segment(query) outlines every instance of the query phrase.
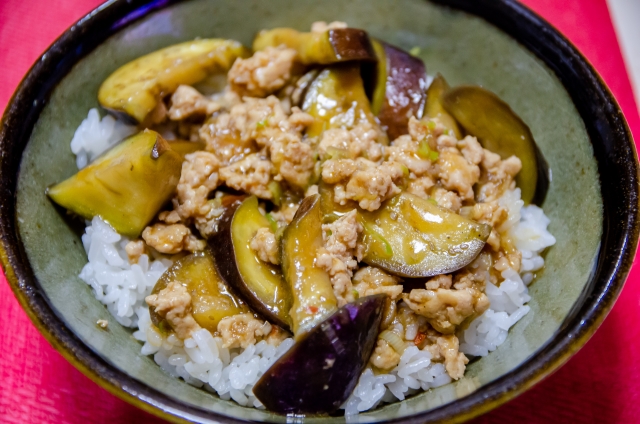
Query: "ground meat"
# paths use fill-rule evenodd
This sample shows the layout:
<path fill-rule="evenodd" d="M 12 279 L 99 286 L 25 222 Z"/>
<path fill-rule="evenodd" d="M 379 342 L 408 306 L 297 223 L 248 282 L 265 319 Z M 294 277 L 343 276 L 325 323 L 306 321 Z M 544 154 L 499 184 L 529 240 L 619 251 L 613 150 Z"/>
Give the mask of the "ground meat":
<path fill-rule="evenodd" d="M 268 47 L 264 50 L 255 52 L 254 55 L 246 59 L 238 58 L 234 63 L 228 73 L 228 80 L 231 86 L 235 91 L 244 96 L 260 97 L 264 97 L 283 87 L 291 78 L 292 68 L 297 55 L 296 50 L 283 46 L 277 47 Z"/>
<path fill-rule="evenodd" d="M 404 302 L 416 313 L 427 318 L 428 322 L 438 331 L 444 334 L 450 334 L 455 332 L 457 326 L 461 324 L 465 319 L 482 314 L 489 306 L 489 300 L 485 294 L 477 290 L 473 289 L 453 290 L 440 288 L 435 290 L 414 289 L 408 294 L 403 295 Z"/>
<path fill-rule="evenodd" d="M 411 180 L 410 181 L 407 188 L 407 192 L 415 195 L 423 199 L 428 199 L 430 198 L 429 194 L 430 190 L 434 185 L 434 182 L 432 178 L 428 176 L 424 176 L 426 177 L 421 177 Z"/>
<path fill-rule="evenodd" d="M 318 33 L 322 33 L 332 29 L 338 29 L 347 28 L 347 23 L 339 21 L 334 21 L 328 24 L 324 21 L 317 21 L 312 24 L 311 28 L 311 32 Z"/>
<path fill-rule="evenodd" d="M 206 143 L 206 150 L 214 152 L 225 165 L 238 161 L 261 148 L 270 146 L 273 141 L 281 138 L 284 133 L 289 133 L 300 140 L 302 136 L 301 132 L 313 122 L 313 117 L 292 107 L 292 115 L 288 116 L 278 99 L 272 95 L 265 99 L 245 97 L 244 101 L 232 107 L 229 113 L 222 113 L 211 118 L 200 130 L 200 136 Z"/>
<path fill-rule="evenodd" d="M 334 201 L 343 205 L 349 200 L 356 200 L 361 208 L 371 211 L 377 210 L 382 202 L 401 192 L 400 188 L 395 184 L 400 184 L 403 174 L 401 165 L 395 162 L 384 162 L 380 165 L 363 158 L 359 158 L 354 161 L 350 159 L 327 160 L 323 165 L 322 175 L 323 181 L 329 184 L 339 182 L 334 188 Z"/>
<path fill-rule="evenodd" d="M 146 246 L 143 240 L 137 239 L 138 240 L 133 240 L 127 243 L 125 247 L 125 251 L 127 254 L 130 263 L 133 264 L 138 263 L 140 256 L 146 253 Z"/>
<path fill-rule="evenodd" d="M 396 366 L 397 366 L 400 360 L 400 356 L 386 341 L 382 339 L 378 339 L 376 348 L 370 358 L 371 364 L 381 370 L 390 370 Z"/>
<path fill-rule="evenodd" d="M 393 300 L 397 300 L 402 292 L 403 288 L 400 278 L 386 273 L 379 268 L 366 266 L 359 269 L 353 277 L 354 290 L 357 291 L 360 297 L 383 293 L 388 295 Z"/>
<path fill-rule="evenodd" d="M 339 128 L 330 129 L 326 130 L 322 133 L 320 142 L 318 146 L 320 151 L 326 153 L 332 148 L 340 149 L 346 152 L 351 159 L 355 159 L 361 156 L 372 161 L 377 161 L 381 159 L 383 154 L 383 147 L 378 141 L 380 137 L 379 130 L 367 121 L 361 121 L 350 130 Z"/>
<path fill-rule="evenodd" d="M 173 211 L 166 211 L 160 212 L 159 216 L 158 214 L 158 219 L 163 222 L 169 224 L 175 224 L 181 222 L 181 218 L 179 214 L 176 210 L 171 210 Z"/>
<path fill-rule="evenodd" d="M 477 222 L 487 224 L 497 228 L 508 219 L 508 213 L 507 209 L 501 206 L 497 200 L 492 202 L 482 203 L 477 203 L 471 207 L 470 211 L 467 215 L 467 217 Z"/>
<path fill-rule="evenodd" d="M 202 240 L 197 239 L 186 226 L 179 224 L 165 225 L 167 224 L 157 223 L 144 229 L 142 236 L 147 245 L 162 253 L 169 254 L 175 254 L 185 250 L 193 252 L 205 249 L 206 243 Z"/>
<path fill-rule="evenodd" d="M 508 269 L 512 269 L 519 272 L 521 266 L 522 256 L 522 252 L 516 250 L 506 255 L 503 253 L 501 251 L 498 258 L 495 262 L 494 267 L 497 271 L 501 273 Z"/>
<path fill-rule="evenodd" d="M 272 326 L 267 322 L 261 321 L 248 314 L 243 313 L 223 318 L 218 324 L 217 330 L 221 336 L 224 348 L 235 348 L 239 347 L 244 348 L 256 343 L 256 338 L 266 336 L 271 332 Z"/>
<path fill-rule="evenodd" d="M 286 339 L 291 336 L 287 332 L 278 326 L 274 325 L 271 325 L 271 330 L 264 340 L 269 344 L 276 347 L 278 346 Z"/>
<path fill-rule="evenodd" d="M 183 340 L 189 338 L 193 332 L 199 330 L 200 327 L 191 314 L 192 308 L 191 301 L 191 297 L 186 288 L 179 282 L 173 281 L 168 284 L 166 288 L 155 294 L 146 297 L 146 301 L 149 306 L 155 308 L 154 311 L 166 319 L 178 338 Z"/>
<path fill-rule="evenodd" d="M 448 274 L 442 274 L 431 278 L 427 281 L 425 285 L 427 290 L 435 290 L 439 288 L 450 289 L 452 285 L 452 276 Z"/>
<path fill-rule="evenodd" d="M 259 259 L 265 262 L 271 263 L 275 265 L 279 265 L 280 261 L 277 241 L 273 232 L 268 228 L 260 228 L 256 234 L 252 239 L 250 243 L 250 248 L 257 254 Z"/>
<path fill-rule="evenodd" d="M 220 164 L 217 158 L 214 154 L 203 151 L 198 151 L 185 156 L 185 160 L 182 165 L 182 170 L 180 180 L 177 187 L 178 213 L 183 219 L 196 216 L 204 216 L 209 212 L 210 206 L 207 201 L 209 195 L 219 184 L 218 172 Z"/>
<path fill-rule="evenodd" d="M 418 155 L 419 147 L 419 141 L 415 140 L 409 135 L 403 135 L 394 140 L 391 145 L 386 150 L 388 157 L 388 159 L 402 164 L 412 173 L 418 177 L 426 174 L 433 168 L 433 164 L 431 160 L 423 158 Z"/>
<path fill-rule="evenodd" d="M 504 160 L 500 160 L 500 156 L 485 149 L 481 165 L 486 183 L 482 184 L 478 191 L 477 198 L 478 202 L 491 202 L 496 201 L 501 197 L 505 190 L 515 188 L 514 178 L 521 169 L 522 164 L 519 158 L 512 156 Z"/>
<path fill-rule="evenodd" d="M 457 146 L 460 150 L 463 156 L 472 164 L 477 165 L 481 163 L 484 157 L 484 150 L 480 144 L 475 137 L 470 136 L 466 136 L 465 138 L 457 143 Z"/>
<path fill-rule="evenodd" d="M 463 200 L 473 200 L 474 196 L 473 185 L 478 182 L 480 175 L 480 171 L 479 167 L 468 161 L 462 155 L 448 151 L 440 153 L 437 163 L 439 170 L 438 176 L 443 186 L 448 190 L 456 191 Z"/>
<path fill-rule="evenodd" d="M 357 244 L 358 237 L 362 230 L 362 226 L 357 220 L 357 211 L 353 210 L 331 223 L 322 225 L 324 244 L 324 248 L 320 249 L 315 264 L 329 273 L 339 307 L 355 300 L 351 278 L 358 262 L 362 259 L 362 248 Z"/>
<path fill-rule="evenodd" d="M 439 206 L 444 208 L 449 209 L 457 213 L 460 211 L 462 205 L 462 201 L 458 195 L 454 191 L 449 191 L 443 188 L 436 188 L 433 193 L 433 198 Z"/>
<path fill-rule="evenodd" d="M 220 178 L 225 181 L 226 185 L 234 189 L 258 196 L 260 198 L 269 200 L 273 198 L 273 194 L 268 187 L 271 180 L 272 163 L 266 158 L 257 154 L 251 154 L 245 158 L 228 166 L 224 167 L 220 169 Z"/>
<path fill-rule="evenodd" d="M 219 110 L 220 109 L 220 105 L 206 98 L 202 94 L 192 87 L 187 85 L 180 85 L 171 97 L 171 106 L 168 112 L 168 115 L 171 120 L 181 120 L 194 115 L 210 115 Z"/>
<path fill-rule="evenodd" d="M 283 136 L 272 142 L 270 148 L 270 152 L 271 160 L 277 172 L 275 179 L 276 181 L 284 179 L 291 187 L 303 190 L 307 188 L 315 167 L 315 161 L 313 155 L 313 151 L 310 145 L 301 141 L 297 136 L 283 132 Z"/>
<path fill-rule="evenodd" d="M 457 380 L 463 377 L 466 365 L 469 361 L 467 357 L 461 352 L 459 352 L 459 340 L 454 334 L 437 337 L 437 345 L 441 354 L 444 358 L 445 367 L 447 372 L 452 379 Z"/>
<path fill-rule="evenodd" d="M 341 182 L 349 178 L 358 168 L 356 162 L 351 159 L 331 159 L 324 162 L 322 168 L 322 178 L 325 183 L 332 184 Z"/>

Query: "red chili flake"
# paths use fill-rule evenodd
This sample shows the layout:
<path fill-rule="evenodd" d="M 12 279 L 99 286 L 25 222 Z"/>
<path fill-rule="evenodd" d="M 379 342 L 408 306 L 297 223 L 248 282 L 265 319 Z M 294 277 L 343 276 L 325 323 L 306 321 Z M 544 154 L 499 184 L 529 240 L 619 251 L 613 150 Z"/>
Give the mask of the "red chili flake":
<path fill-rule="evenodd" d="M 314 306 L 309 306 L 308 308 L 310 312 L 315 314 L 316 313 L 318 312 L 318 307 Z"/>
<path fill-rule="evenodd" d="M 414 340 L 414 344 L 417 346 L 419 346 L 426 338 L 426 334 L 424 333 L 418 332 Z"/>

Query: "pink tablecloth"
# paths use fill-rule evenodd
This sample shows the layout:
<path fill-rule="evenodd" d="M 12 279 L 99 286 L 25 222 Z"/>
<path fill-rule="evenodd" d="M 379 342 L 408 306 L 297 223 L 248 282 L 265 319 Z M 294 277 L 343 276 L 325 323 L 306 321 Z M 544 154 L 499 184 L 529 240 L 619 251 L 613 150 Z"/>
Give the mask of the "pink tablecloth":
<path fill-rule="evenodd" d="M 479 423 L 525 422 L 530 423 L 630 423 L 640 421 L 640 367 L 637 360 L 640 353 L 640 270 L 636 265 L 616 306 L 592 340 L 559 371 L 517 399 L 478 419 Z M 0 422 L 31 423 L 68 423 L 97 422 L 110 424 L 136 422 L 162 422 L 112 396 L 85 377 L 64 360 L 39 334 L 20 307 L 5 281 L 4 276 L 0 274 Z M 102 0 L 0 0 L 0 111 L 4 108 L 24 73 L 54 39 L 76 20 L 98 5 Z M 622 106 L 636 139 L 640 141 L 640 120 L 605 0 L 524 0 L 527 4 L 547 19 L 569 37 L 594 65 L 601 74 Z"/>

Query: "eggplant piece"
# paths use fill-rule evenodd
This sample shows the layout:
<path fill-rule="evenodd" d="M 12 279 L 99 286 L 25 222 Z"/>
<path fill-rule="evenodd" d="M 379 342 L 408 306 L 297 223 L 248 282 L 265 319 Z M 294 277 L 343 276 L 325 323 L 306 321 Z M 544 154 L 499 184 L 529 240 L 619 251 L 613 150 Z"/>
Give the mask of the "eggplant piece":
<path fill-rule="evenodd" d="M 174 92 L 180 84 L 192 85 L 203 80 L 211 73 L 228 71 L 237 57 L 246 57 L 250 52 L 237 41 L 218 39 L 200 39 L 186 42 L 170 46 L 156 51 L 129 62 L 118 69 L 105 80 L 99 89 L 98 98 L 101 106 L 118 115 L 125 115 L 137 123 L 143 123 L 145 119 L 156 107 L 162 98 Z"/>
<path fill-rule="evenodd" d="M 325 65 L 348 61 L 374 61 L 376 57 L 370 39 L 365 31 L 353 28 L 343 28 L 333 29 L 320 33 L 311 32 L 305 33 L 289 28 L 277 28 L 269 30 L 263 30 L 255 37 L 252 50 L 257 51 L 270 47 L 276 47 L 283 45 L 297 51 L 299 61 L 304 65 Z"/>
<path fill-rule="evenodd" d="M 303 335 L 311 330 L 337 309 L 337 300 L 328 273 L 315 265 L 317 252 L 324 245 L 321 226 L 322 214 L 320 196 L 317 194 L 304 199 L 295 215 L 293 220 L 285 230 L 281 242 L 283 275 L 291 290 L 293 297 L 293 305 L 290 313 L 292 325 L 291 327 L 296 339 L 300 339 Z"/>
<path fill-rule="evenodd" d="M 240 202 L 235 202 L 231 205 L 226 207 L 219 223 L 219 232 L 208 241 L 216 260 L 216 266 L 221 276 L 232 288 L 238 292 L 253 309 L 271 322 L 276 324 L 285 329 L 289 329 L 291 324 L 290 312 L 292 301 L 291 291 L 283 278 L 280 267 L 261 261 L 250 246 L 251 241 L 259 229 L 270 227 L 270 223 L 266 217 L 261 214 L 258 208 L 258 199 L 253 195 Z"/>
<path fill-rule="evenodd" d="M 437 118 L 445 128 L 453 131 L 454 136 L 458 139 L 462 139 L 462 133 L 455 119 L 447 112 L 442 103 L 442 95 L 450 89 L 448 84 L 442 75 L 438 73 L 427 90 L 426 95 L 427 95 L 423 117 L 426 119 L 433 118 Z"/>
<path fill-rule="evenodd" d="M 320 135 L 324 130 L 332 128 L 340 128 L 351 129 L 362 120 L 370 122 L 374 127 L 378 126 L 376 119 L 371 111 L 368 99 L 365 92 L 363 82 L 358 64 L 331 65 L 320 73 L 307 90 L 302 109 L 314 117 L 316 121 L 307 130 L 307 134 L 311 137 Z M 386 145 L 388 140 L 378 140 Z"/>
<path fill-rule="evenodd" d="M 387 132 L 391 140 L 408 133 L 408 125 L 409 119 L 412 115 L 418 119 L 422 117 L 426 96 L 426 84 L 427 78 L 425 65 L 422 60 L 401 49 L 378 40 L 374 40 L 373 44 L 378 60 L 374 66 L 363 66 L 363 73 L 370 86 L 373 85 L 371 96 L 372 100 L 372 112 L 376 115 Z"/>
<path fill-rule="evenodd" d="M 364 297 L 344 306 L 317 326 L 271 366 L 254 386 L 253 391 L 256 396 L 269 410 L 281 413 L 310 413 L 329 414 L 336 411 L 346 400 L 354 389 L 374 349 L 387 296 L 383 294 Z"/>
<path fill-rule="evenodd" d="M 152 294 L 157 294 L 173 281 L 179 282 L 186 287 L 191 297 L 193 317 L 200 326 L 212 332 L 217 331 L 218 324 L 223 318 L 242 313 L 252 313 L 243 301 L 233 295 L 229 288 L 216 270 L 216 265 L 213 255 L 209 250 L 205 249 L 204 251 L 196 252 L 179 259 L 163 274 L 154 287 Z M 149 307 L 152 322 L 160 329 L 166 328 L 168 324 L 164 318 L 155 312 L 155 308 Z"/>
<path fill-rule="evenodd" d="M 172 196 L 177 186 L 182 169 L 183 155 L 173 150 L 170 144 L 154 131 L 146 130 L 124 140 L 83 169 L 68 179 L 47 189 L 48 196 L 59 205 L 88 220 L 97 215 L 106 221 L 119 233 L 133 238 L 137 237 L 163 206 Z"/>
<path fill-rule="evenodd" d="M 196 151 L 204 150 L 206 145 L 204 142 L 198 141 L 194 142 L 185 140 L 169 140 L 168 142 L 171 147 L 171 149 L 182 155 L 183 157 L 188 154 L 192 153 Z"/>
<path fill-rule="evenodd" d="M 408 193 L 402 193 L 386 202 L 375 212 L 359 211 L 360 221 L 364 228 L 362 235 L 362 242 L 365 246 L 364 263 L 377 266 L 391 273 L 405 277 L 425 277 L 453 272 L 467 265 L 479 254 L 490 234 L 492 226 L 466 219 L 448 210 L 439 207 L 424 199 Z"/>
<path fill-rule="evenodd" d="M 540 205 L 544 201 L 549 185 L 549 172 L 548 165 L 537 145 L 529 128 L 515 112 L 511 109 L 509 105 L 492 92 L 477 86 L 459 86 L 448 91 L 442 96 L 443 105 L 455 118 L 469 134 L 476 136 L 484 148 L 500 155 L 503 160 L 515 154 L 521 161 L 523 167 L 516 177 L 516 184 L 521 190 L 521 197 L 525 204 L 533 203 Z"/>

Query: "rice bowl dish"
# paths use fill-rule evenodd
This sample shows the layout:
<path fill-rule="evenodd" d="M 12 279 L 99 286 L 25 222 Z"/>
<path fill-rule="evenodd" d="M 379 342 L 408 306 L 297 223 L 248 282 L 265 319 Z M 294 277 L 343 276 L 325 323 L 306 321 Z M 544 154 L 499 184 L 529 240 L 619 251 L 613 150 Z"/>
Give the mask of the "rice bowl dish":
<path fill-rule="evenodd" d="M 280 40 L 276 45 L 255 48 L 255 54 L 232 59 L 222 87 L 219 78 L 195 88 L 183 83 L 165 96 L 135 125 L 91 109 L 70 143 L 82 170 L 126 137 L 135 137 L 144 125 L 168 143 L 182 138 L 193 150 L 183 155 L 169 208 L 165 199 L 135 237 L 128 229 L 118 232 L 99 212 L 89 219 L 82 240 L 89 261 L 80 275 L 119 324 L 133 329 L 143 355 L 152 355 L 156 363 L 171 375 L 244 406 L 265 408 L 253 389 L 278 361 L 338 309 L 370 296 L 383 295 L 390 299 L 378 313 L 379 329 L 356 382 L 339 406 L 349 416 L 461 378 L 469 357 L 486 356 L 506 340 L 510 328 L 529 312 L 527 287 L 544 265 L 543 252 L 556 241 L 546 228 L 550 221 L 534 203 L 536 181 L 518 187 L 513 179 L 524 165 L 518 156 L 502 157 L 484 147 L 466 126 L 451 120 L 449 112 L 427 113 L 430 86 L 426 75 L 416 78 L 424 95 L 409 114 L 388 108 L 384 92 L 376 97 L 376 86 L 368 94 L 326 120 L 328 86 L 362 74 L 362 93 L 366 91 L 366 57 L 351 58 L 340 64 L 319 64 Z M 323 222 L 317 222 L 323 251 L 314 256 L 316 268 L 325 273 L 333 304 L 299 310 L 277 307 L 281 299 L 262 307 L 268 312 L 256 313 L 255 300 L 240 299 L 236 310 L 209 328 L 188 315 L 197 307 L 188 306 L 172 321 L 162 299 L 172 281 L 154 289 L 169 269 L 199 251 L 211 248 L 220 274 L 218 250 L 225 215 L 253 207 L 269 222 L 247 240 L 256 257 L 270 267 L 281 267 L 285 282 L 295 290 L 296 284 L 287 274 L 283 246 L 295 225 L 308 215 L 297 212 L 305 200 L 310 211 L 322 208 Z M 413 203 L 442 213 L 487 234 L 468 236 L 464 243 L 478 242 L 479 249 L 459 266 L 440 262 L 422 268 L 425 257 L 413 257 L 413 268 L 396 267 L 389 257 L 400 251 L 380 226 L 381 211 Z M 240 314 L 251 334 L 233 335 L 218 328 L 223 321 L 232 325 Z M 427 307 L 433 297 L 464 293 L 466 302 L 443 301 L 440 308 Z M 315 26 L 312 35 L 347 29 L 342 23 Z M 375 177 L 383 180 L 383 187 L 367 186 Z M 64 206 L 53 188 L 49 195 Z M 449 256 L 464 256 L 468 247 Z M 491 178 L 500 171 L 499 185 Z M 371 53 L 380 62 L 379 48 Z"/>

